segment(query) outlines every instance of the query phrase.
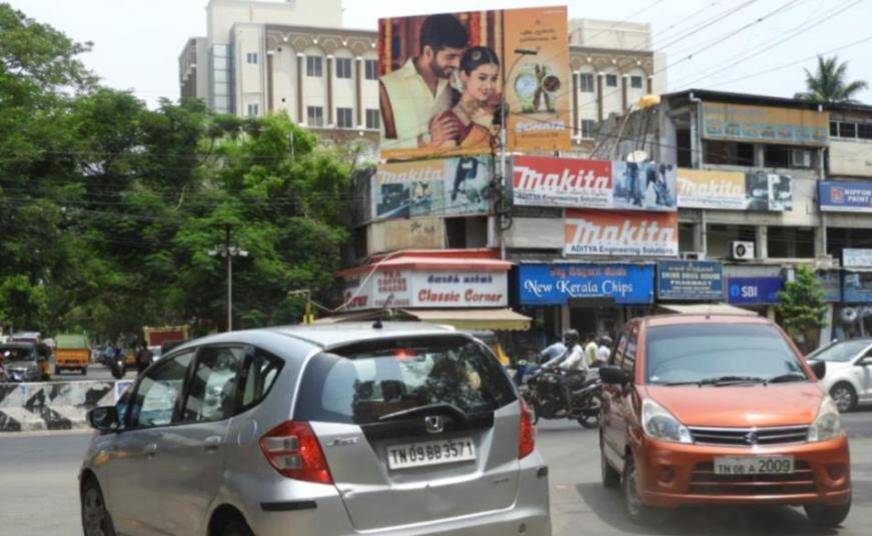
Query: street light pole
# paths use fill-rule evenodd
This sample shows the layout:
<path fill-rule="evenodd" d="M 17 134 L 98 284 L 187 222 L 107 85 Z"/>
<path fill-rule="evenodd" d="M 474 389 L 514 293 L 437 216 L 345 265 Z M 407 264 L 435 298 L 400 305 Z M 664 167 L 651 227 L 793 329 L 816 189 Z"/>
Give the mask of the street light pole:
<path fill-rule="evenodd" d="M 226 331 L 232 331 L 233 327 L 232 300 L 232 268 L 233 258 L 237 256 L 248 257 L 248 251 L 235 246 L 231 245 L 231 224 L 225 224 L 225 241 L 223 245 L 216 249 L 208 250 L 209 256 L 219 256 L 224 257 L 226 266 L 227 287 L 226 298 Z"/>

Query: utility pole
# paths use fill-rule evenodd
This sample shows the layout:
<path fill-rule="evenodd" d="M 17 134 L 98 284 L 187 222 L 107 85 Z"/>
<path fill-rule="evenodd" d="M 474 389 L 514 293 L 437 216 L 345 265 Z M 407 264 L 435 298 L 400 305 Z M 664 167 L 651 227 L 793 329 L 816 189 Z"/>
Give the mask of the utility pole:
<path fill-rule="evenodd" d="M 223 245 L 215 249 L 209 250 L 208 254 L 211 256 L 220 256 L 225 259 L 227 283 L 226 300 L 226 331 L 232 331 L 233 327 L 232 300 L 232 270 L 233 258 L 237 256 L 248 257 L 248 251 L 237 247 L 231 244 L 231 224 L 225 224 L 225 239 Z"/>

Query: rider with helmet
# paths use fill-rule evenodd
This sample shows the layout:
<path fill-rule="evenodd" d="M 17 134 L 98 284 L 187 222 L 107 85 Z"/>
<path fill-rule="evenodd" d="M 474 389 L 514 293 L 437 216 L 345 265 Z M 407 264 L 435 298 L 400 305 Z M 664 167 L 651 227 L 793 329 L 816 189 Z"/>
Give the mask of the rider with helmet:
<path fill-rule="evenodd" d="M 578 332 L 572 328 L 564 332 L 563 340 L 566 350 L 563 354 L 552 359 L 543 365 L 543 368 L 550 369 L 555 369 L 563 373 L 559 378 L 561 395 L 563 399 L 564 404 L 568 411 L 570 407 L 571 399 L 570 389 L 572 381 L 580 377 L 583 380 L 589 369 L 585 359 L 585 353 L 580 344 L 580 336 Z"/>

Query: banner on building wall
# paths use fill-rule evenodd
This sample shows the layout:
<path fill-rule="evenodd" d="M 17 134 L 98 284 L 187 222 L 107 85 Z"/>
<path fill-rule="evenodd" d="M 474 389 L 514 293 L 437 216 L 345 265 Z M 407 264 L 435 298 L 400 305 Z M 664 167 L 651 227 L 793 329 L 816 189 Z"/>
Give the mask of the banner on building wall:
<path fill-rule="evenodd" d="M 409 249 L 440 249 L 444 247 L 446 242 L 444 220 L 440 217 L 425 217 L 421 218 L 396 219 L 373 223 L 367 227 L 367 253 L 372 254 Z"/>
<path fill-rule="evenodd" d="M 745 305 L 762 305 L 775 304 L 779 303 L 778 293 L 784 288 L 785 278 L 781 277 L 730 277 L 728 280 L 728 289 L 727 294 L 728 302 L 732 304 Z"/>
<path fill-rule="evenodd" d="M 657 265 L 657 290 L 658 300 L 710 301 L 723 299 L 723 270 L 721 262 L 707 261 L 677 261 L 660 261 Z"/>
<path fill-rule="evenodd" d="M 649 163 L 640 164 L 623 162 L 530 156 L 514 156 L 513 161 L 513 198 L 516 205 L 555 207 L 662 211 L 676 211 L 676 175 L 674 166 Z"/>
<path fill-rule="evenodd" d="M 654 291 L 653 287 L 654 265 L 616 264 L 591 264 L 561 263 L 559 264 L 522 264 L 517 267 L 519 300 L 522 305 L 564 305 L 571 299 L 598 298 L 612 298 L 617 304 L 645 304 L 653 302 Z"/>
<path fill-rule="evenodd" d="M 826 270 L 818 272 L 818 278 L 820 281 L 825 294 L 824 301 L 834 303 L 842 301 L 841 290 L 841 270 Z"/>
<path fill-rule="evenodd" d="M 601 211 L 568 210 L 566 215 L 565 230 L 565 254 L 572 255 L 632 256 L 644 256 L 665 257 L 678 255 L 678 215 L 673 212 L 642 212 L 620 211 L 609 212 Z"/>
<path fill-rule="evenodd" d="M 845 271 L 843 274 L 843 301 L 846 303 L 872 303 L 872 272 L 859 272 Z"/>
<path fill-rule="evenodd" d="M 702 102 L 703 135 L 705 139 L 802 145 L 827 145 L 829 138 L 829 112 L 813 110 L 804 110 L 724 103 Z"/>
<path fill-rule="evenodd" d="M 379 165 L 372 179 L 372 213 L 374 219 L 386 219 L 422 216 L 450 216 L 484 214 L 488 211 L 489 204 L 482 194 L 491 182 L 492 159 L 488 156 L 466 156 L 445 159 L 387 163 Z"/>
<path fill-rule="evenodd" d="M 567 9 L 561 6 L 523 9 L 465 12 L 424 16 L 379 19 L 378 44 L 382 124 L 381 152 L 384 158 L 423 158 L 441 155 L 478 154 L 491 151 L 498 143 L 502 114 L 506 115 L 508 149 L 514 151 L 549 151 L 570 149 L 570 84 Z"/>
<path fill-rule="evenodd" d="M 357 276 L 346 276 L 344 297 L 347 304 L 341 311 L 345 312 L 381 308 L 386 306 L 392 308 L 475 308 L 504 307 L 508 306 L 507 273 L 503 271 L 432 271 L 395 270 L 391 271 L 378 271 L 367 279 L 368 272 L 363 272 Z"/>
<path fill-rule="evenodd" d="M 677 175 L 678 206 L 684 208 L 700 208 L 730 210 L 769 211 L 778 212 L 792 210 L 793 205 L 792 176 L 768 173 L 761 171 L 745 173 L 724 171 L 701 170 L 678 168 Z"/>
<path fill-rule="evenodd" d="M 872 249 L 844 248 L 842 251 L 842 266 L 846 268 L 872 268 Z"/>
<path fill-rule="evenodd" d="M 819 183 L 819 203 L 821 211 L 830 212 L 843 212 L 872 213 L 872 183 L 856 182 L 823 181 Z"/>

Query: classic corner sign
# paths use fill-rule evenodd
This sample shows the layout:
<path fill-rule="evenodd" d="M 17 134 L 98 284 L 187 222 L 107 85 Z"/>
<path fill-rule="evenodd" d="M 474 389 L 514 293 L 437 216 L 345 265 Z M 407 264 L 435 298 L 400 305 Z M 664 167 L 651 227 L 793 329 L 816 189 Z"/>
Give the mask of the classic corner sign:
<path fill-rule="evenodd" d="M 565 305 L 571 300 L 612 298 L 616 304 L 643 304 L 652 303 L 654 292 L 653 286 L 654 266 L 650 264 L 601 264 L 562 263 L 558 264 L 522 264 L 518 266 L 518 294 L 521 305 Z"/>
<path fill-rule="evenodd" d="M 710 261 L 659 261 L 657 267 L 657 286 L 658 300 L 686 300 L 690 301 L 719 300 L 723 299 L 723 276 L 721 263 Z"/>

